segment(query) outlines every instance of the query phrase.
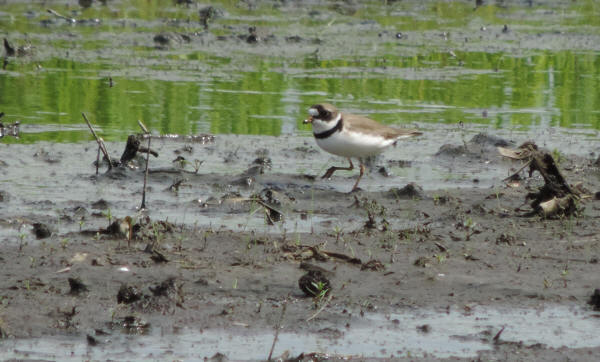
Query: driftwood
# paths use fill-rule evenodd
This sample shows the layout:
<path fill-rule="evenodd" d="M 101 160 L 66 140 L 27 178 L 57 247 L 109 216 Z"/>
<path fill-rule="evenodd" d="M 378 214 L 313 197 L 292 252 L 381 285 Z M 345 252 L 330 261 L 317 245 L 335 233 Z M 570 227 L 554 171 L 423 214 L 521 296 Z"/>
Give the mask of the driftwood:
<path fill-rule="evenodd" d="M 534 200 L 531 205 L 534 210 L 541 211 L 547 216 L 559 213 L 571 214 L 576 210 L 575 201 L 578 197 L 568 184 L 558 168 L 552 156 L 547 153 L 536 154 L 536 152 L 533 156 L 529 171 L 530 178 L 534 171 L 538 171 L 543 177 L 545 184 L 538 192 L 529 193 L 525 198 Z"/>
<path fill-rule="evenodd" d="M 121 164 L 124 164 L 133 159 L 137 153 L 140 147 L 140 142 L 137 136 L 133 135 L 129 135 L 126 144 L 123 154 L 121 156 L 120 160 Z"/>
<path fill-rule="evenodd" d="M 141 145 L 140 139 L 143 138 L 138 135 L 130 135 L 127 140 L 125 149 L 120 159 L 121 164 L 125 164 L 134 158 L 138 152 L 143 153 L 147 153 L 151 154 L 155 157 L 158 157 L 158 152 L 148 148 Z"/>
<path fill-rule="evenodd" d="M 532 214 L 540 214 L 547 217 L 559 215 L 573 215 L 577 210 L 576 201 L 580 200 L 580 195 L 572 189 L 560 171 L 552 155 L 547 152 L 538 149 L 535 143 L 529 141 L 523 144 L 516 150 L 498 147 L 498 151 L 502 155 L 513 159 L 526 160 L 525 165 L 507 179 L 514 179 L 524 168 L 529 167 L 529 178 L 537 170 L 544 179 L 544 185 L 536 192 L 531 192 L 526 195 L 526 200 L 533 200 L 531 206 L 533 210 Z"/>

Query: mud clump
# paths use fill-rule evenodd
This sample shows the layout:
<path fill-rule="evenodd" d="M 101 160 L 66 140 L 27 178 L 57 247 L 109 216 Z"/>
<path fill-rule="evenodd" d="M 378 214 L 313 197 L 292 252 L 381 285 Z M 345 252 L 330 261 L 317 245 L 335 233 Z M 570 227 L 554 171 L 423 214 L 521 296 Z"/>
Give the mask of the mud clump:
<path fill-rule="evenodd" d="M 89 291 L 88 287 L 84 284 L 80 278 L 68 278 L 68 281 L 70 288 L 69 294 L 72 295 L 77 296 L 85 292 Z"/>
<path fill-rule="evenodd" d="M 91 204 L 92 209 L 102 210 L 106 210 L 109 208 L 109 204 L 106 200 L 102 199 L 96 201 Z"/>
<path fill-rule="evenodd" d="M 51 232 L 48 226 L 44 224 L 40 223 L 35 223 L 31 226 L 33 226 L 33 232 L 35 235 L 37 239 L 42 239 L 47 238 L 51 236 Z"/>
<path fill-rule="evenodd" d="M 96 346 L 99 344 L 98 340 L 94 337 L 89 334 L 86 334 L 86 340 L 89 346 L 95 347 Z"/>
<path fill-rule="evenodd" d="M 499 137 L 494 136 L 483 133 L 478 133 L 468 141 L 461 145 L 443 144 L 435 154 L 435 157 L 443 159 L 455 159 L 461 157 L 469 159 L 487 159 L 496 153 L 496 147 L 509 147 L 512 143 Z"/>
<path fill-rule="evenodd" d="M 150 291 L 152 292 L 154 296 L 168 296 L 172 294 L 177 292 L 177 290 L 175 282 L 175 278 L 168 278 L 168 279 L 159 284 L 152 286 L 149 287 Z"/>
<path fill-rule="evenodd" d="M 107 323 L 108 327 L 112 329 L 120 329 L 124 333 L 135 335 L 139 335 L 147 333 L 149 330 L 151 325 L 147 322 L 142 319 L 135 316 L 130 315 Z"/>
<path fill-rule="evenodd" d="M 468 149 L 466 145 L 459 145 L 443 144 L 435 155 L 437 157 L 448 157 L 453 158 L 468 154 L 469 153 Z"/>
<path fill-rule="evenodd" d="M 418 332 L 423 333 L 421 334 L 426 334 L 430 333 L 432 329 L 430 325 L 429 324 L 425 324 L 416 327 Z"/>
<path fill-rule="evenodd" d="M 333 275 L 333 272 L 327 270 L 321 267 L 303 261 L 299 267 L 307 272 L 298 280 L 298 285 L 305 295 L 309 297 L 316 297 L 320 295 L 324 295 L 329 293 L 331 289 L 331 284 L 327 276 Z"/>
<path fill-rule="evenodd" d="M 600 311 L 600 289 L 595 289 L 593 293 L 588 302 L 588 304 L 592 306 L 592 308 L 596 311 Z"/>
<path fill-rule="evenodd" d="M 143 293 L 136 287 L 132 286 L 122 285 L 119 290 L 117 294 L 117 304 L 129 304 L 133 303 L 142 299 Z"/>
<path fill-rule="evenodd" d="M 475 144 L 483 146 L 506 147 L 510 146 L 512 143 L 499 137 L 483 133 L 478 133 L 468 142 L 471 144 Z"/>
<path fill-rule="evenodd" d="M 423 188 L 415 183 L 410 183 L 402 188 L 392 188 L 388 191 L 388 195 L 396 199 L 423 199 L 425 196 Z"/>
<path fill-rule="evenodd" d="M 157 45 L 157 49 L 165 49 L 170 46 L 178 45 L 191 42 L 190 36 L 181 33 L 173 32 L 163 32 L 154 36 L 153 40 Z"/>
<path fill-rule="evenodd" d="M 220 18 L 224 16 L 224 11 L 220 9 L 213 6 L 208 6 L 199 10 L 200 23 L 202 24 L 205 30 L 207 30 L 211 22 L 212 22 L 216 19 Z"/>
<path fill-rule="evenodd" d="M 170 277 L 162 282 L 152 286 L 149 286 L 149 290 L 151 291 L 153 300 L 149 304 L 149 306 L 157 310 L 165 310 L 169 309 L 171 303 L 178 307 L 183 308 L 184 298 L 184 294 L 182 284 L 177 282 L 176 278 Z"/>
<path fill-rule="evenodd" d="M 329 293 L 331 289 L 331 283 L 320 270 L 311 270 L 305 274 L 299 279 L 298 283 L 300 288 L 306 296 L 312 297 L 316 297 L 321 293 Z"/>

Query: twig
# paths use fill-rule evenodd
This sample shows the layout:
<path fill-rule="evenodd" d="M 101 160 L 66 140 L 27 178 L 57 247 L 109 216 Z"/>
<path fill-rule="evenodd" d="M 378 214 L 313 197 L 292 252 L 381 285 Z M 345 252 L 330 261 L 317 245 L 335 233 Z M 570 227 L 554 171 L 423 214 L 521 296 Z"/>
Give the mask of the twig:
<path fill-rule="evenodd" d="M 149 166 L 149 157 L 150 153 L 149 151 L 146 155 L 146 164 L 144 178 L 143 189 L 142 198 L 141 209 L 145 209 L 147 207 L 145 206 L 146 192 L 147 182 Z M 150 150 L 150 147 L 151 137 L 148 130 L 141 120 L 138 120 L 138 124 L 145 134 L 149 135 L 148 140 L 148 150 Z"/>
<path fill-rule="evenodd" d="M 493 338 L 493 342 L 496 344 L 498 344 L 500 341 L 500 336 L 504 330 L 505 328 L 505 326 L 503 326 L 499 331 Z"/>
<path fill-rule="evenodd" d="M 77 20 L 73 18 L 68 17 L 61 14 L 52 9 L 47 9 L 47 12 L 55 16 L 63 19 L 69 21 L 67 22 L 76 23 L 77 21 Z"/>
<path fill-rule="evenodd" d="M 502 180 L 505 181 L 506 181 L 513 178 L 523 170 L 531 164 L 532 160 L 530 160 L 524 164 L 521 168 L 509 176 Z"/>
<path fill-rule="evenodd" d="M 86 115 L 82 111 L 82 115 L 88 126 L 92 134 L 95 138 L 99 146 L 107 160 L 109 165 L 108 166 L 109 170 L 112 169 L 112 161 L 101 138 L 98 137 L 91 124 Z"/>
<path fill-rule="evenodd" d="M 159 156 L 158 152 L 154 150 L 148 149 L 144 147 L 140 146 L 138 149 L 138 152 L 143 153 L 150 153 L 152 156 L 157 157 Z"/>
<path fill-rule="evenodd" d="M 441 250 L 439 251 L 446 252 L 448 250 L 447 247 L 442 244 L 438 242 L 433 243 Z"/>
<path fill-rule="evenodd" d="M 272 355 L 274 351 L 275 346 L 278 339 L 278 335 L 280 330 L 282 321 L 284 317 L 286 311 L 288 300 L 288 298 L 286 298 L 283 303 L 282 310 L 280 317 L 276 325 L 276 329 L 274 338 L 270 352 L 267 360 L 270 361 L 272 360 Z"/>
<path fill-rule="evenodd" d="M 329 296 L 326 301 L 322 305 L 317 312 L 307 319 L 307 322 L 313 319 L 322 312 L 332 299 L 333 295 L 332 293 L 329 293 Z"/>
<path fill-rule="evenodd" d="M 96 167 L 96 175 L 98 175 L 100 160 L 100 155 L 101 149 L 99 145 L 97 152 Z"/>
<path fill-rule="evenodd" d="M 532 259 L 540 259 L 556 261 L 577 262 L 589 263 L 590 261 L 588 260 L 576 258 L 568 258 L 556 257 L 544 255 L 530 255 L 531 260 Z"/>
<path fill-rule="evenodd" d="M 149 130 L 146 127 L 141 120 L 138 120 L 138 124 L 144 133 L 149 134 Z"/>

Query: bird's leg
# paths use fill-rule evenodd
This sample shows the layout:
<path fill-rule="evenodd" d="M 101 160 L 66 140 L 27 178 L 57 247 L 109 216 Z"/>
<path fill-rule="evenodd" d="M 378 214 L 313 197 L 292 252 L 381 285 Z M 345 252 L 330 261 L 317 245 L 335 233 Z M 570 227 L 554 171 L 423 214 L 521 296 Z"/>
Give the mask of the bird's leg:
<path fill-rule="evenodd" d="M 349 163 L 349 167 L 338 167 L 334 166 L 330 167 L 322 177 L 327 179 L 331 178 L 331 177 L 335 171 L 340 170 L 347 170 L 349 171 L 354 169 L 353 163 L 352 162 L 350 158 L 348 158 Z"/>
<path fill-rule="evenodd" d="M 361 160 L 360 163 L 360 165 L 359 170 L 360 168 L 360 173 L 358 178 L 351 191 L 352 192 L 358 190 L 358 185 L 360 180 L 364 173 L 365 169 L 365 167 Z"/>

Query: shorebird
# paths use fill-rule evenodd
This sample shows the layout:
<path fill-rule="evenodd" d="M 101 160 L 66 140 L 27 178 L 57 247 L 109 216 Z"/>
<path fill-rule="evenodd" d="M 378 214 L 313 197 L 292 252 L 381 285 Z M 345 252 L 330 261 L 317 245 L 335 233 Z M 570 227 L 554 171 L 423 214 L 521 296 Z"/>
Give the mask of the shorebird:
<path fill-rule="evenodd" d="M 363 116 L 340 112 L 331 104 L 324 103 L 314 105 L 307 110 L 310 116 L 303 123 L 312 123 L 313 134 L 319 147 L 332 154 L 348 158 L 349 167 L 337 167 L 332 165 L 321 178 L 330 179 L 336 170 L 353 170 L 354 168 L 351 158 L 357 158 L 360 163 L 360 174 L 351 191 L 357 190 L 359 182 L 364 173 L 365 169 L 362 158 L 375 155 L 382 152 L 388 147 L 395 144 L 398 140 L 420 135 L 423 133 L 409 129 L 400 129 L 387 126 Z"/>

